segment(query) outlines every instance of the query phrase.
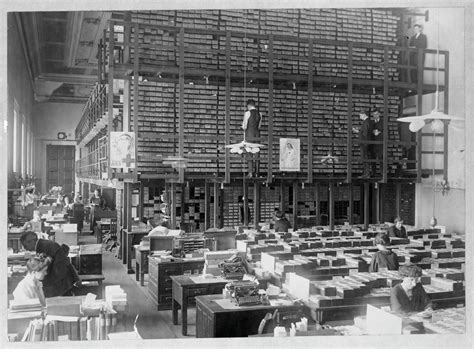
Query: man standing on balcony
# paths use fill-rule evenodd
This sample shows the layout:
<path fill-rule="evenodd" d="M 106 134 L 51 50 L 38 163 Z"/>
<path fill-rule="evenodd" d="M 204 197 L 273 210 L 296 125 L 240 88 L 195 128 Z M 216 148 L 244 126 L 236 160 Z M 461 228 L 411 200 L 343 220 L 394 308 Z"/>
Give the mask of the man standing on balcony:
<path fill-rule="evenodd" d="M 427 49 L 427 39 L 426 35 L 422 33 L 423 27 L 419 24 L 415 24 L 414 27 L 415 34 L 410 38 L 409 43 L 409 47 L 413 47 L 417 49 Z M 409 57 L 409 62 L 410 66 L 418 67 L 418 52 L 410 52 Z M 417 83 L 418 69 L 410 69 L 411 82 Z M 423 69 L 424 63 L 424 59 L 425 55 L 423 52 L 422 59 L 422 63 L 419 69 Z"/>
<path fill-rule="evenodd" d="M 244 131 L 244 140 L 251 143 L 258 143 L 260 136 L 260 130 L 262 119 L 261 113 L 256 109 L 256 102 L 252 99 L 248 99 L 247 104 L 247 111 L 245 112 L 242 127 Z M 246 154 L 250 157 L 248 161 L 248 175 L 250 178 L 254 174 L 258 175 L 259 169 L 259 165 L 258 154 Z"/>

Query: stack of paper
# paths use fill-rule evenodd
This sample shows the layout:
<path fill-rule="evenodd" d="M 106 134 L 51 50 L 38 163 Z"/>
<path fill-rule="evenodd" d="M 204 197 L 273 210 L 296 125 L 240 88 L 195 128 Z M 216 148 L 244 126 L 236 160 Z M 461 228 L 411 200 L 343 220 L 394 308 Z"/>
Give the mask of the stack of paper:
<path fill-rule="evenodd" d="M 35 299 L 15 300 L 11 300 L 10 303 L 10 310 L 11 312 L 32 311 L 41 311 L 42 308 L 39 299 Z"/>
<path fill-rule="evenodd" d="M 113 285 L 111 286 L 106 286 L 105 289 L 105 297 L 106 303 L 108 303 L 115 310 L 120 311 L 124 311 L 127 304 L 127 295 L 123 289 L 118 285 Z"/>

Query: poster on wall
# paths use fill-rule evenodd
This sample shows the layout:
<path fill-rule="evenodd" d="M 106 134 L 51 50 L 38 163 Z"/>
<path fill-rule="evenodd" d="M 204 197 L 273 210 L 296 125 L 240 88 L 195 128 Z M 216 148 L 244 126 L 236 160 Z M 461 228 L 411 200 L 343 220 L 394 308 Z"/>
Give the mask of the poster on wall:
<path fill-rule="evenodd" d="M 135 168 L 135 134 L 132 132 L 110 132 L 110 168 L 120 168 L 126 170 Z"/>
<path fill-rule="evenodd" d="M 300 171 L 300 139 L 290 138 L 280 138 L 280 171 Z"/>

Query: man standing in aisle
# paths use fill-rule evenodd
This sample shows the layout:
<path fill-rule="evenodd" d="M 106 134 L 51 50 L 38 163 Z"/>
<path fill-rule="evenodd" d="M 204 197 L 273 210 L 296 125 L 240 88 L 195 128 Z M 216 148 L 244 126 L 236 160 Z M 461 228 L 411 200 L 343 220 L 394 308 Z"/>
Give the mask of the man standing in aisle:
<path fill-rule="evenodd" d="M 369 117 L 365 111 L 361 111 L 359 115 L 362 122 L 362 126 L 358 129 L 353 127 L 353 132 L 359 134 L 359 138 L 362 164 L 363 166 L 363 174 L 358 178 L 370 178 L 370 165 L 368 161 L 369 159 L 369 144 L 365 143 L 366 142 L 372 140 L 371 133 L 371 126 Z"/>
<path fill-rule="evenodd" d="M 422 33 L 423 27 L 419 24 L 415 24 L 414 27 L 415 34 L 410 38 L 409 43 L 409 47 L 413 47 L 417 49 L 427 49 L 427 39 L 426 35 Z M 421 66 L 416 69 L 410 69 L 411 82 L 416 83 L 418 75 L 418 69 L 423 69 L 424 63 L 425 54 L 423 52 L 422 58 L 422 62 Z M 410 66 L 418 67 L 418 52 L 409 52 L 409 62 Z"/>
<path fill-rule="evenodd" d="M 256 109 L 256 101 L 250 98 L 247 102 L 247 111 L 245 112 L 242 127 L 244 131 L 244 140 L 250 143 L 255 143 L 259 142 L 260 134 L 260 129 L 262 120 L 262 116 L 260 112 Z M 248 173 L 249 177 L 253 177 L 253 174 L 258 174 L 259 170 L 259 163 L 258 154 L 246 154 L 249 156 L 248 165 Z"/>
<path fill-rule="evenodd" d="M 380 112 L 376 109 L 373 114 L 373 119 L 371 124 L 372 140 L 376 141 L 383 142 L 383 123 L 380 118 Z M 383 166 L 382 162 L 383 158 L 383 143 L 378 144 L 371 144 L 372 150 L 372 158 L 378 161 L 373 163 L 372 164 L 372 174 L 376 175 L 378 167 L 380 170 L 380 174 L 382 174 Z"/>
<path fill-rule="evenodd" d="M 65 250 L 57 243 L 50 240 L 38 239 L 36 233 L 28 231 L 21 235 L 20 240 L 26 250 L 30 251 L 34 251 L 39 255 L 51 258 L 51 262 L 48 267 L 47 273 L 43 280 L 43 290 L 45 297 L 68 296 L 72 296 L 73 295 L 72 291 L 74 286 L 80 286 L 81 282 L 77 273 L 71 264 Z"/>

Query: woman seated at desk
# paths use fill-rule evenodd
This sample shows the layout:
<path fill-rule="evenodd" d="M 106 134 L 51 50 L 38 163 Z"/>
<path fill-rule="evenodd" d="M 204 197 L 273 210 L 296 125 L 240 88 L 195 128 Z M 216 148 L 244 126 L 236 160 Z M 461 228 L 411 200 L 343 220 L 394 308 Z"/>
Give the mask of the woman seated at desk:
<path fill-rule="evenodd" d="M 390 240 L 389 236 L 385 233 L 379 233 L 375 239 L 375 244 L 379 250 L 373 256 L 369 268 L 369 272 L 377 272 L 381 268 L 386 268 L 389 270 L 398 270 L 399 266 L 398 260 L 398 256 L 393 252 L 387 249 L 390 244 Z"/>
<path fill-rule="evenodd" d="M 36 257 L 29 259 L 26 265 L 27 269 L 27 273 L 23 280 L 21 280 L 13 292 L 13 296 L 14 300 L 20 301 L 32 299 L 39 299 L 40 303 L 45 307 L 45 298 L 44 293 L 42 287 L 42 281 L 44 277 L 47 273 L 47 269 L 51 261 L 50 257 L 41 258 L 43 257 Z"/>
<path fill-rule="evenodd" d="M 44 229 L 44 223 L 42 219 L 41 220 L 41 215 L 40 211 L 36 210 L 33 213 L 33 219 L 25 223 L 23 227 L 23 231 L 32 231 L 38 233 L 42 233 Z"/>
<path fill-rule="evenodd" d="M 414 264 L 408 264 L 400 266 L 399 273 L 403 278 L 403 281 L 392 288 L 390 297 L 391 303 L 391 310 L 398 313 L 404 313 L 424 311 L 428 313 L 432 311 L 432 303 L 420 282 L 420 278 L 422 274 L 422 269 Z"/>

